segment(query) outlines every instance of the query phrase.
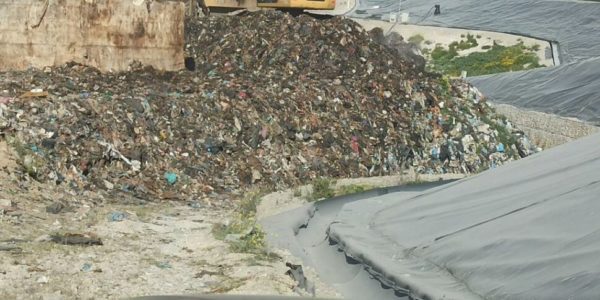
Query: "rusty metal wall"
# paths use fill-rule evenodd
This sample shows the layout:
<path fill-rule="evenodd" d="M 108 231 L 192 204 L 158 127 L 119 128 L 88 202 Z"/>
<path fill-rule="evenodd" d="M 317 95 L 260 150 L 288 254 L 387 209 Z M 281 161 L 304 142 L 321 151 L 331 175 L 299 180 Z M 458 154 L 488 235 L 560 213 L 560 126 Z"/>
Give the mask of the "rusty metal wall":
<path fill-rule="evenodd" d="M 126 70 L 131 63 L 136 60 L 163 70 L 175 70 L 183 68 L 185 3 L 177 1 L 125 0 L 0 0 L 0 71 L 26 69 L 30 67 L 54 66 L 73 61 L 96 67 L 104 71 L 112 71 Z"/>

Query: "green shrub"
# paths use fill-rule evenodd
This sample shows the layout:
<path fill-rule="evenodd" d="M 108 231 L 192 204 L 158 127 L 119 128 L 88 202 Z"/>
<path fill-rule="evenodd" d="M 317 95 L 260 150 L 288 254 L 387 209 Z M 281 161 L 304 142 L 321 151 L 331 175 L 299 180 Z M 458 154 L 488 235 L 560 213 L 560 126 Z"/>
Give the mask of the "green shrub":
<path fill-rule="evenodd" d="M 451 76 L 459 76 L 463 69 L 471 76 L 475 76 L 512 71 L 517 71 L 541 67 L 539 63 L 539 57 L 534 53 L 518 44 L 513 46 L 508 47 L 499 45 L 494 45 L 486 52 L 475 52 L 463 57 L 452 56 L 446 51 L 442 49 L 434 49 L 435 55 L 432 51 L 432 64 L 431 68 L 435 71 L 445 73 Z"/>
<path fill-rule="evenodd" d="M 40 180 L 43 172 L 48 164 L 43 154 L 35 145 L 28 145 L 23 143 L 15 137 L 8 137 L 7 140 L 8 144 L 14 149 L 17 156 L 17 162 L 20 167 L 32 178 L 36 180 Z"/>
<path fill-rule="evenodd" d="M 352 194 L 358 193 L 373 189 L 374 187 L 370 185 L 366 184 L 353 184 L 349 185 L 346 185 L 342 186 L 336 191 L 336 195 L 338 196 Z"/>
<path fill-rule="evenodd" d="M 408 38 L 407 42 L 417 45 L 419 45 L 425 40 L 423 36 L 419 34 L 417 34 Z"/>
<path fill-rule="evenodd" d="M 259 190 L 253 190 L 244 194 L 244 196 L 240 201 L 237 212 L 233 220 L 228 224 L 215 224 L 212 229 L 212 233 L 215 238 L 219 240 L 227 240 L 232 250 L 236 252 L 257 254 L 262 255 L 266 253 L 265 235 L 256 221 L 256 215 L 257 207 L 260 202 L 262 194 Z M 231 235 L 237 237 L 228 240 L 227 237 Z"/>
<path fill-rule="evenodd" d="M 330 198 L 335 196 L 335 192 L 332 186 L 336 182 L 332 180 L 327 178 L 316 178 L 312 183 L 312 188 L 313 186 L 312 192 L 308 195 L 307 200 L 310 201 L 316 201 L 320 199 L 326 198 Z"/>
<path fill-rule="evenodd" d="M 476 40 L 473 35 L 469 34 L 466 36 L 466 40 L 462 40 L 459 42 L 454 42 L 450 44 L 450 49 L 454 48 L 460 50 L 464 50 L 472 48 L 478 46 L 478 42 Z"/>
<path fill-rule="evenodd" d="M 300 197 L 302 196 L 302 192 L 300 188 L 297 188 L 293 190 L 293 196 L 296 197 Z"/>
<path fill-rule="evenodd" d="M 252 217 L 255 215 L 263 193 L 258 190 L 252 190 L 245 193 L 239 204 L 239 212 L 242 217 Z"/>
<path fill-rule="evenodd" d="M 431 55 L 432 59 L 437 60 L 449 60 L 453 58 L 458 55 L 457 51 L 454 49 L 447 50 L 440 46 L 437 46 L 432 50 Z"/>

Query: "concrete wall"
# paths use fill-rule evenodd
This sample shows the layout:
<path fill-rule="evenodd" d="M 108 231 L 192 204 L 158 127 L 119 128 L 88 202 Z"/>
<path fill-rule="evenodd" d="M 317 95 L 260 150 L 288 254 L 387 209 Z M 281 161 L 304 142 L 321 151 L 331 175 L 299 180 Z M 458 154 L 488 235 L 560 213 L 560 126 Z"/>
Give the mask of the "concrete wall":
<path fill-rule="evenodd" d="M 183 68 L 184 27 L 185 7 L 183 3 L 177 1 L 125 0 L 0 0 L 0 71 L 25 69 L 31 67 L 54 66 L 73 61 L 96 67 L 104 71 L 113 70 L 124 70 L 135 60 L 159 69 L 174 70 Z"/>

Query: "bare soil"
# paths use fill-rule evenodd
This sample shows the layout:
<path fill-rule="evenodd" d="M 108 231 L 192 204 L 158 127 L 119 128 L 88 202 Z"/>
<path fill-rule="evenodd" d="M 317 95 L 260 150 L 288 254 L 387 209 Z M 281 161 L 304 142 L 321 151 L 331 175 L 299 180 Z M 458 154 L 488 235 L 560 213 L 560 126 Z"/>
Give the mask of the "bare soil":
<path fill-rule="evenodd" d="M 286 262 L 301 263 L 283 251 L 276 250 L 273 257 L 264 257 L 252 254 L 232 252 L 227 242 L 215 239 L 211 232 L 214 224 L 229 222 L 233 211 L 211 207 L 191 207 L 175 202 L 124 205 L 98 195 L 71 195 L 56 187 L 27 179 L 20 171 L 14 154 L 4 141 L 0 141 L 0 206 L 5 204 L 0 211 L 0 299 L 113 299 L 131 296 L 154 295 L 183 295 L 214 293 L 274 295 L 297 295 L 302 291 L 294 291 L 295 282 L 286 274 Z M 90 246 L 57 244 L 51 240 L 51 235 L 59 233 L 91 234 L 101 239 L 103 245 Z M 306 274 L 316 285 L 316 295 L 324 297 L 338 297 L 334 290 L 321 283 L 314 272 L 307 268 Z M 46 207 L 55 202 L 61 202 L 66 206 L 57 214 L 47 212 Z M 116 213 L 123 213 L 124 220 L 113 221 L 118 218 Z"/>

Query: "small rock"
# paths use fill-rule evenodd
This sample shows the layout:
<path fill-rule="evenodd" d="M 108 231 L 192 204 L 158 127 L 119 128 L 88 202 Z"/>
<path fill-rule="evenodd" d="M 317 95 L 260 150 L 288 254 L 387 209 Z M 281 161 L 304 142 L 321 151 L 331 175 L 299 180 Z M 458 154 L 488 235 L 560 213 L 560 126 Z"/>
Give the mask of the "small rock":
<path fill-rule="evenodd" d="M 49 278 L 45 276 L 42 276 L 38 278 L 36 282 L 41 284 L 45 284 L 49 282 Z"/>
<path fill-rule="evenodd" d="M 477 131 L 481 133 L 488 134 L 490 133 L 490 129 L 489 131 L 490 125 L 486 124 L 482 124 L 477 127 Z"/>
<path fill-rule="evenodd" d="M 197 209 L 202 208 L 204 205 L 201 203 L 197 201 L 192 201 L 194 202 L 188 203 L 188 206 L 193 207 L 191 208 Z"/>
<path fill-rule="evenodd" d="M 46 234 L 41 236 L 40 236 L 33 241 L 35 242 L 39 242 L 37 243 L 43 242 L 47 242 L 52 241 L 52 237 L 50 235 Z"/>
<path fill-rule="evenodd" d="M 114 184 L 113 184 L 110 182 L 106 180 L 103 180 L 103 182 L 105 186 L 108 190 L 110 190 L 114 189 Z"/>
<path fill-rule="evenodd" d="M 54 214 L 57 214 L 61 212 L 65 207 L 66 206 L 62 203 L 58 202 L 54 202 L 46 207 L 46 212 Z"/>
<path fill-rule="evenodd" d="M 241 234 L 227 234 L 224 239 L 227 242 L 236 242 L 240 241 L 243 237 L 243 235 Z"/>
<path fill-rule="evenodd" d="M 261 173 L 257 170 L 253 169 L 252 172 L 252 181 L 253 183 L 262 179 L 262 177 Z"/>
<path fill-rule="evenodd" d="M 138 172 L 141 168 L 141 162 L 137 160 L 132 160 L 131 163 L 131 167 L 133 172 Z"/>
<path fill-rule="evenodd" d="M 475 150 L 475 143 L 474 139 L 471 135 L 467 134 L 461 140 L 462 145 L 465 150 L 471 152 Z"/>
<path fill-rule="evenodd" d="M 55 294 L 42 295 L 40 299 L 45 300 L 61 300 L 68 299 L 66 298 L 60 294 L 60 291 L 56 292 L 55 293 Z"/>
<path fill-rule="evenodd" d="M 0 199 L 0 206 L 7 207 L 12 207 L 13 205 L 12 201 L 8 199 Z"/>

